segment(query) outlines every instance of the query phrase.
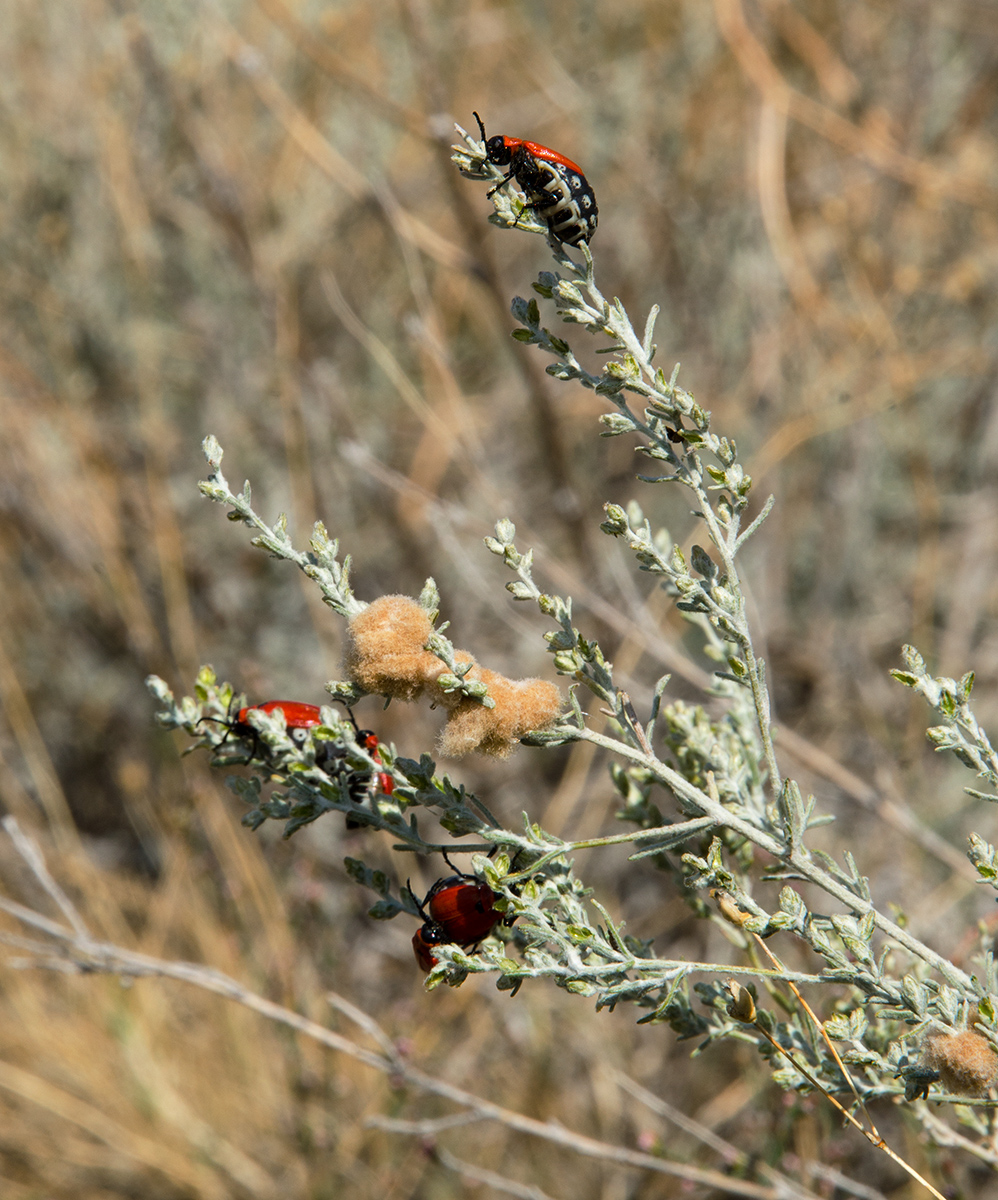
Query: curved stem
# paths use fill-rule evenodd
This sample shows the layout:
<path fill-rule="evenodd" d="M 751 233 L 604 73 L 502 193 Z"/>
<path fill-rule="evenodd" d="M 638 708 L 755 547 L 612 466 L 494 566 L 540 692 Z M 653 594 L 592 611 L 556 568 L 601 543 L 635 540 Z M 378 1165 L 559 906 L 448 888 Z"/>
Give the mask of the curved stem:
<path fill-rule="evenodd" d="M 586 728 L 569 727 L 564 731 L 571 739 L 588 741 L 644 767 L 682 799 L 696 806 L 719 826 L 730 828 L 769 853 L 800 875 L 821 888 L 855 913 L 862 915 L 872 913 L 875 926 L 894 941 L 938 971 L 942 977 L 955 986 L 971 987 L 971 977 L 879 912 L 874 906 L 851 891 L 813 861 L 808 851 L 801 847 L 791 852 L 783 842 L 734 814 L 671 768 L 636 748 Z"/>

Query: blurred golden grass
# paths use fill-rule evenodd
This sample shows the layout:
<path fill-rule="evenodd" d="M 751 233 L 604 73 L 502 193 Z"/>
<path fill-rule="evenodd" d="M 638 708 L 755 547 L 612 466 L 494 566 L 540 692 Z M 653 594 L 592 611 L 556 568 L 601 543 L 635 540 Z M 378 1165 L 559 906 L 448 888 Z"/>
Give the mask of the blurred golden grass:
<path fill-rule="evenodd" d="M 315 702 L 339 665 L 341 630 L 311 590 L 258 554 L 196 494 L 201 435 L 219 436 L 230 476 L 250 475 L 262 512 L 288 509 L 297 540 L 319 516 L 353 554 L 359 595 L 416 591 L 434 573 L 458 642 L 512 676 L 547 670 L 537 626 L 511 606 L 476 542 L 498 516 L 511 516 L 623 674 L 636 700 L 666 664 L 694 696 L 698 671 L 681 658 L 684 628 L 596 530 L 602 501 L 638 495 L 652 518 L 692 535 L 684 507 L 634 484 L 631 447 L 595 439 L 596 399 L 555 386 L 537 357 L 509 340 L 508 300 L 549 264 L 542 241 L 488 228 L 484 189 L 458 177 L 447 161 L 452 119 L 534 137 L 581 160 L 599 195 L 602 224 L 594 243 L 601 286 L 624 299 L 636 321 L 658 301 L 660 357 L 748 450 L 751 472 L 780 502 L 752 553 L 752 587 L 781 719 L 959 845 L 969 823 L 956 776 L 922 744 L 925 715 L 885 679 L 902 640 L 914 640 L 944 673 L 977 669 L 982 716 L 994 715 L 998 296 L 998 28 L 987 5 L 659 3 L 304 6 L 92 3 L 85 7 L 2 0 L 0 55 L 0 504 L 0 795 L 25 825 L 45 826 L 60 870 L 101 932 L 148 951 L 206 961 L 325 1021 L 324 986 L 335 986 L 412 1043 L 421 1062 L 511 1106 L 625 1143 L 648 1122 L 611 1080 L 618 1067 L 767 1152 L 835 1153 L 835 1126 L 820 1111 L 791 1125 L 751 1063 L 689 1058 L 670 1036 L 535 988 L 511 1002 L 483 986 L 422 995 L 401 924 L 373 928 L 339 863 L 352 846 L 333 828 L 273 846 L 239 829 L 236 802 L 154 730 L 141 679 L 153 670 L 185 689 L 202 659 L 257 697 L 292 694 Z M 462 1186 L 407 1143 L 365 1128 L 360 1118 L 404 1103 L 383 1081 L 179 986 L 4 972 L 0 1006 L 0 1182 L 9 1196 L 454 1195 Z M 525 809 L 557 830 L 598 832 L 613 812 L 602 763 L 581 746 L 563 758 L 523 750 L 509 765 L 462 763 L 457 771 L 512 821 Z M 816 757 L 821 797 L 868 853 L 862 867 L 944 947 L 961 945 L 977 910 L 960 879 L 841 798 Z M 474 1126 L 452 1149 L 558 1195 L 624 1195 L 629 1177 Z M 703 956 L 717 949 L 654 875 L 609 858 L 591 862 L 591 881 L 637 933 Z M 433 714 L 371 707 L 362 716 L 409 755 L 433 743 Z M 399 877 L 416 870 L 384 845 L 363 843 L 363 854 Z"/>

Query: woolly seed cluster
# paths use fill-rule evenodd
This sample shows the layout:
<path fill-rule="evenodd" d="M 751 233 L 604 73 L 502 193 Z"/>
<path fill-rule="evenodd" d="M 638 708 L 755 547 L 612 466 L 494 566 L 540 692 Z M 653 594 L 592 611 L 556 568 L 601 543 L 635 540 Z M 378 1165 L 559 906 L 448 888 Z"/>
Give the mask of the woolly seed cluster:
<path fill-rule="evenodd" d="M 950 1093 L 971 1096 L 983 1096 L 994 1082 L 998 1071 L 998 1055 L 987 1038 L 970 1028 L 953 1034 L 939 1030 L 931 1031 L 925 1035 L 922 1045 L 922 1065 L 939 1073 L 943 1085 Z"/>
<path fill-rule="evenodd" d="M 447 723 L 437 745 L 442 755 L 457 758 L 473 750 L 498 757 L 506 757 L 524 733 L 552 724 L 563 705 L 560 690 L 552 683 L 536 678 L 513 680 L 478 664 L 468 651 L 455 650 L 456 663 L 473 664 L 465 679 L 484 684 L 495 706 L 491 708 L 458 693 L 446 693 L 436 681 L 450 669 L 436 655 L 424 649 L 434 629 L 428 613 L 413 599 L 403 595 L 385 595 L 374 601 L 348 624 L 350 642 L 345 665 L 353 680 L 366 691 L 409 702 L 424 695 L 447 710 Z"/>

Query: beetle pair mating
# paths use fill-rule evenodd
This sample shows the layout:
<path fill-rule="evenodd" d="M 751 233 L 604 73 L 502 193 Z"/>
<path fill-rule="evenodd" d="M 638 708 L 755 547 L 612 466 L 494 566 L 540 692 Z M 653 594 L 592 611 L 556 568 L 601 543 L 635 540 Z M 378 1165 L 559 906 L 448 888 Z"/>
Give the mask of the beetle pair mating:
<path fill-rule="evenodd" d="M 431 950 L 435 946 L 452 943 L 467 949 L 481 942 L 504 917 L 495 907 L 496 894 L 486 884 L 467 874 L 459 872 L 435 882 L 422 902 L 418 901 L 408 882 L 406 887 L 424 922 L 411 940 L 416 959 L 423 972 L 428 972 L 439 962 Z M 304 745 L 309 732 L 322 724 L 319 707 L 302 702 L 275 700 L 241 708 L 226 723 L 227 733 L 253 741 L 253 758 L 260 753 L 260 736 L 249 721 L 249 713 L 256 711 L 270 715 L 277 711 L 282 713 L 288 735 L 296 745 Z M 379 738 L 372 730 L 359 730 L 351 712 L 357 743 L 377 762 L 381 762 Z M 327 743 L 318 743 L 316 763 L 326 769 L 342 757 L 342 750 Z M 392 773 L 385 771 L 376 774 L 382 794 L 390 795 L 395 787 Z"/>
<path fill-rule="evenodd" d="M 253 758 L 257 757 L 260 746 L 259 734 L 248 721 L 248 713 L 255 711 L 270 715 L 279 710 L 283 714 L 288 735 L 297 746 L 305 745 L 309 731 L 322 725 L 319 706 L 295 701 L 274 700 L 239 709 L 234 718 L 227 723 L 227 733 L 253 741 Z M 357 743 L 377 762 L 381 762 L 379 738 L 372 730 L 359 730 L 351 712 L 350 718 L 356 732 Z M 319 743 L 316 748 L 316 764 L 323 769 L 336 764 L 343 757 L 342 750 L 330 743 Z M 380 791 L 389 796 L 394 791 L 394 779 L 391 773 L 384 771 L 377 774 Z"/>
<path fill-rule="evenodd" d="M 472 948 L 485 938 L 504 916 L 493 907 L 497 895 L 487 885 L 470 875 L 459 873 L 437 881 L 420 904 L 407 880 L 407 890 L 424 919 L 424 923 L 413 936 L 412 944 L 417 963 L 424 972 L 428 972 L 439 962 L 431 948 L 443 944 L 455 944 L 464 948 Z"/>
<path fill-rule="evenodd" d="M 479 114 L 475 112 L 485 148 L 487 161 L 501 167 L 510 167 L 506 177 L 488 192 L 488 197 L 514 179 L 528 198 L 525 210 L 535 210 L 546 224 L 550 235 L 554 240 L 573 246 L 589 242 L 597 228 L 598 210 L 594 192 L 585 175 L 576 163 L 557 152 L 540 144 L 504 135 L 488 137 Z"/>

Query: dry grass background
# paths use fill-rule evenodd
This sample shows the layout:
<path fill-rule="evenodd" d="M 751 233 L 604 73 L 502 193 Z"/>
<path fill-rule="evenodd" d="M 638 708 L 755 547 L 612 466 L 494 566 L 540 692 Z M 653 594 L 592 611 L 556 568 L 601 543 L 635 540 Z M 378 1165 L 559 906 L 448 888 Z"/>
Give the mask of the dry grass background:
<path fill-rule="evenodd" d="M 186 691 L 201 660 L 257 697 L 322 701 L 322 682 L 338 676 L 342 628 L 288 567 L 270 562 L 196 492 L 202 434 L 219 436 L 230 480 L 250 476 L 261 512 L 287 510 L 298 542 L 319 516 L 355 555 L 358 595 L 417 590 L 434 573 L 456 642 L 509 675 L 549 672 L 536 623 L 510 603 L 479 537 L 505 514 L 621 670 L 636 699 L 682 646 L 685 630 L 597 528 L 601 502 L 638 495 L 630 446 L 596 438 L 597 400 L 546 378 L 540 356 L 511 342 L 508 300 L 550 264 L 542 240 L 491 229 L 483 186 L 459 178 L 447 162 L 453 119 L 542 140 L 582 162 L 599 195 L 598 282 L 639 320 L 660 302 L 659 353 L 745 451 L 760 494 L 780 501 L 751 555 L 750 584 L 782 722 L 808 740 L 786 764 L 841 817 L 830 839 L 852 844 L 880 899 L 902 903 L 922 937 L 959 956 L 988 907 L 958 867 L 970 815 L 958 773 L 924 746 L 925 712 L 885 676 L 909 639 L 945 674 L 976 668 L 982 717 L 997 717 L 998 408 L 998 6 L 987 0 L 833 0 L 553 2 L 225 3 L 0 0 L 0 790 L 5 808 L 44 836 L 54 867 L 100 933 L 152 953 L 206 962 L 327 1023 L 329 986 L 374 1014 L 428 1069 L 520 1110 L 623 1145 L 661 1135 L 669 1153 L 713 1164 L 712 1154 L 657 1119 L 619 1087 L 622 1071 L 770 1161 L 816 1155 L 891 1193 L 902 1176 L 861 1149 L 820 1104 L 787 1104 L 750 1059 L 714 1051 L 695 1061 L 670 1034 L 540 985 L 511 1000 L 484 982 L 423 994 L 402 921 L 375 927 L 340 863 L 351 852 L 404 878 L 419 866 L 331 821 L 284 845 L 240 829 L 237 801 L 154 727 L 142 680 L 152 670 Z M 442 1111 L 219 1000 L 150 980 L 136 985 L 4 970 L 0 979 L 0 1192 L 6 1197 L 453 1197 L 475 1190 L 408 1141 L 365 1128 L 366 1114 Z M 604 766 L 581 747 L 566 757 L 523 749 L 509 763 L 467 762 L 454 769 L 512 822 L 524 808 L 554 831 L 597 833 L 613 822 Z M 659 1196 L 679 1187 L 475 1126 L 446 1135 L 452 1151 L 560 1197 Z M 633 932 L 696 958 L 725 951 L 649 868 L 627 871 L 623 853 L 587 860 L 584 874 Z M 359 716 L 409 755 L 432 745 L 435 714 L 367 702 Z M 986 1194 L 967 1162 L 928 1152 L 898 1125 L 896 1148 L 965 1194 Z M 646 511 L 686 537 L 690 517 L 671 497 L 644 489 Z M 932 852 L 899 830 L 909 810 L 956 848 Z M 31 889 L 5 858 L 8 886 Z"/>

